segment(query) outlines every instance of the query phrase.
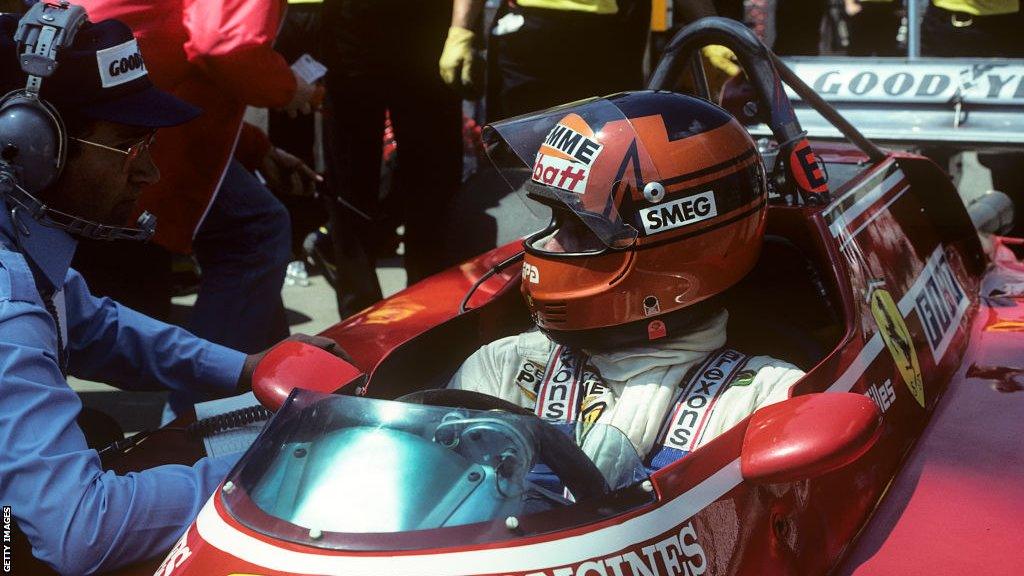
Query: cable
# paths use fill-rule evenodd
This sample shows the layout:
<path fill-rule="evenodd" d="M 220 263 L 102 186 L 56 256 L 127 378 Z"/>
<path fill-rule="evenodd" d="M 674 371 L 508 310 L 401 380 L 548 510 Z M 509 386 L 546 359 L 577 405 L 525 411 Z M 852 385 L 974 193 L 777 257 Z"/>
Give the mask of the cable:
<path fill-rule="evenodd" d="M 251 423 L 268 420 L 274 413 L 263 406 L 258 405 L 244 408 L 196 421 L 188 426 L 185 434 L 191 439 L 203 438 L 224 430 L 246 426 Z"/>
<path fill-rule="evenodd" d="M 154 432 L 151 430 L 145 430 L 130 437 L 118 440 L 97 451 L 98 455 L 102 456 L 109 452 L 122 453 L 137 445 L 150 436 Z"/>
<path fill-rule="evenodd" d="M 509 266 L 518 261 L 523 259 L 525 255 L 525 251 L 520 251 L 511 257 L 497 264 L 481 276 L 471 287 L 460 304 L 459 310 L 461 314 L 469 311 L 468 304 L 472 296 L 482 283 L 502 271 Z"/>

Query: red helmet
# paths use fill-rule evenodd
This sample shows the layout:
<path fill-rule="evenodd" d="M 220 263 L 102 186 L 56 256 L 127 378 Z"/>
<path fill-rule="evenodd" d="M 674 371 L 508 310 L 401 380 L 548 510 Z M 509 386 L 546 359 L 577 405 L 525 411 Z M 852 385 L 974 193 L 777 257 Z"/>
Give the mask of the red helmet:
<path fill-rule="evenodd" d="M 640 91 L 584 101 L 493 124 L 485 134 L 489 154 L 510 185 L 552 208 L 552 223 L 525 240 L 522 291 L 537 325 L 557 342 L 576 347 L 602 349 L 658 339 L 683 332 L 721 307 L 718 296 L 749 273 L 759 256 L 764 231 L 767 193 L 765 172 L 755 145 L 745 129 L 726 111 L 704 100 L 668 92 Z"/>

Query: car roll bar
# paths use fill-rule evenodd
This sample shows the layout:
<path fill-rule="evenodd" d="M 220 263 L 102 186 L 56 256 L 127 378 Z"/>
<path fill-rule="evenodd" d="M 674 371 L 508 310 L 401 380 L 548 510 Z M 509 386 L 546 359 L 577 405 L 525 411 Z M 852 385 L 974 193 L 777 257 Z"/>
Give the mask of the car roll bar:
<path fill-rule="evenodd" d="M 817 112 L 831 123 L 853 144 L 875 162 L 884 158 L 885 154 L 846 120 L 827 102 L 802 80 L 769 50 L 748 27 L 737 21 L 720 17 L 707 17 L 688 25 L 675 34 L 667 46 L 648 83 L 648 88 L 658 90 L 678 90 L 687 59 L 699 95 L 710 100 L 708 87 L 698 49 L 709 44 L 719 44 L 730 48 L 736 55 L 751 84 L 769 115 L 768 124 L 784 153 L 787 144 L 791 146 L 803 138 L 804 133 L 782 86 L 783 81 Z"/>

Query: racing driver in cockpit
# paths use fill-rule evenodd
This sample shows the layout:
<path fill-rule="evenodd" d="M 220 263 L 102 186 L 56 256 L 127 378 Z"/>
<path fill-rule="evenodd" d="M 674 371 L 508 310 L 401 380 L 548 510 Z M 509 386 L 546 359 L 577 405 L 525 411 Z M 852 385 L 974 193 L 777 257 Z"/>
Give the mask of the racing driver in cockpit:
<path fill-rule="evenodd" d="M 726 111 L 705 101 L 673 93 L 642 91 L 590 100 L 495 124 L 488 138 L 490 155 L 510 183 L 553 210 L 551 224 L 525 240 L 522 292 L 537 329 L 488 343 L 468 358 L 448 385 L 496 396 L 533 411 L 548 422 L 582 425 L 598 422 L 616 427 L 627 436 L 649 469 L 658 469 L 700 447 L 762 406 L 783 400 L 803 372 L 791 364 L 766 356 L 748 356 L 726 347 L 728 314 L 722 296 L 754 267 L 761 250 L 765 226 L 767 189 L 761 159 L 750 136 Z M 607 475 L 615 459 L 596 443 L 583 442 L 582 448 Z"/>

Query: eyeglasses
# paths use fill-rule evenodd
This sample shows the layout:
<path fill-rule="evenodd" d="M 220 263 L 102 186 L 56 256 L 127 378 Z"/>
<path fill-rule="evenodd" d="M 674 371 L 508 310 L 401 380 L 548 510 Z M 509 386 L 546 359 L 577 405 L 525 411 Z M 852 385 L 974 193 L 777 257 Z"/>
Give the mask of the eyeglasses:
<path fill-rule="evenodd" d="M 86 144 L 110 151 L 116 152 L 125 155 L 124 162 L 121 169 L 122 173 L 127 173 L 130 166 L 138 157 L 150 148 L 155 141 L 156 137 L 155 130 L 143 139 L 133 144 L 126 150 L 83 139 L 72 137 L 68 139 L 84 144 Z"/>

